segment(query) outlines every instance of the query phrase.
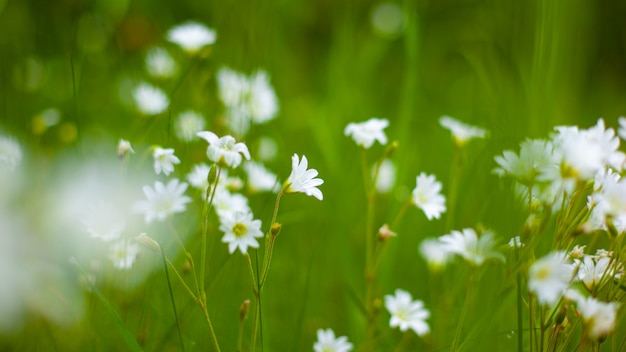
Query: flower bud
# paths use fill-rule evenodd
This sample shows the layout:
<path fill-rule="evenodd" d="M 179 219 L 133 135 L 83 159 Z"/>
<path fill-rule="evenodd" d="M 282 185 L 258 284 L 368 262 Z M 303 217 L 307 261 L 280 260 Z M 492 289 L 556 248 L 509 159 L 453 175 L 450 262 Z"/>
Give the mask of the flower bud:
<path fill-rule="evenodd" d="M 243 321 L 247 316 L 249 309 L 250 303 L 250 299 L 249 301 L 248 299 L 244 301 L 240 307 L 239 316 L 240 323 L 244 322 Z"/>
<path fill-rule="evenodd" d="M 145 248 L 154 252 L 158 254 L 161 254 L 161 249 L 159 244 L 145 233 L 141 233 L 141 234 L 135 237 L 135 241 L 141 245 Z"/>
<path fill-rule="evenodd" d="M 120 159 L 125 157 L 126 156 L 130 153 L 135 153 L 129 141 L 122 139 L 120 139 L 117 146 L 117 154 Z"/>
<path fill-rule="evenodd" d="M 279 234 L 282 227 L 283 226 L 279 223 L 273 223 L 271 227 L 270 231 L 273 237 L 275 237 Z"/>
<path fill-rule="evenodd" d="M 395 237 L 397 234 L 391 230 L 387 224 L 384 224 L 378 231 L 378 239 L 383 242 L 387 240 L 391 237 Z"/>

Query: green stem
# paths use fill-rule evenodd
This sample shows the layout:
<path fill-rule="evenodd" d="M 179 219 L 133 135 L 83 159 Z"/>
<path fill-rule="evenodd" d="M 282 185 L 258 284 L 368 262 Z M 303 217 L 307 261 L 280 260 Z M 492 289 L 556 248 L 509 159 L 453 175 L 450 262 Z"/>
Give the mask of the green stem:
<path fill-rule="evenodd" d="M 195 263 L 191 254 L 186 248 L 176 229 L 174 227 L 170 220 L 169 222 L 168 220 L 168 226 L 170 230 L 173 234 L 179 245 L 185 254 L 185 255 L 191 266 L 196 290 L 198 295 L 201 293 L 200 288 L 199 288 L 197 275 L 195 267 Z"/>
<path fill-rule="evenodd" d="M 172 305 L 174 313 L 178 331 L 180 345 L 183 352 L 185 351 L 185 346 L 184 344 L 182 331 L 179 319 L 172 289 L 168 268 L 168 262 L 162 249 L 161 252 L 161 256 L 163 261 L 163 265 L 165 273 L 169 291 L 170 298 Z"/>
<path fill-rule="evenodd" d="M 473 280 L 474 272 L 472 272 L 469 277 L 467 287 L 467 291 L 459 320 L 456 329 L 454 338 L 452 342 L 450 351 L 457 351 L 457 346 L 459 342 L 461 333 L 470 303 L 473 284 Z M 473 268 L 469 269 L 473 271 Z"/>
<path fill-rule="evenodd" d="M 186 283 L 171 261 L 170 260 L 166 258 L 166 262 L 168 266 L 169 266 L 179 279 L 183 286 L 195 301 L 198 301 L 198 297 L 193 292 L 189 286 Z"/>
<path fill-rule="evenodd" d="M 456 201 L 459 181 L 463 164 L 462 148 L 455 143 L 453 151 L 453 158 L 450 171 L 449 186 L 449 190 L 447 200 L 447 209 L 446 230 L 451 230 L 454 224 L 454 220 L 456 209 Z"/>
<path fill-rule="evenodd" d="M 217 176 L 214 182 L 213 189 L 211 192 L 211 185 L 209 184 L 205 193 L 205 199 L 203 211 L 203 219 L 204 217 L 202 233 L 201 254 L 200 279 L 200 291 L 199 295 L 202 300 L 204 305 L 206 305 L 205 279 L 206 271 L 206 263 L 207 241 L 208 231 L 209 215 L 214 199 L 222 168 L 214 164 L 211 169 L 214 167 L 218 167 Z"/>

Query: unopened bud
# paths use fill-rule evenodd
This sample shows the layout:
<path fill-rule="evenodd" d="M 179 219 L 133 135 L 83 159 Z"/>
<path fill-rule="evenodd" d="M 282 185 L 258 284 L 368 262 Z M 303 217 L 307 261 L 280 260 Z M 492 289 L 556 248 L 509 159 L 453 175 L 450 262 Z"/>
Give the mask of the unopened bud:
<path fill-rule="evenodd" d="M 566 306 L 562 306 L 558 313 L 556 315 L 554 319 L 554 323 L 558 326 L 562 324 L 566 317 L 567 309 L 567 307 Z"/>
<path fill-rule="evenodd" d="M 384 224 L 378 231 L 378 239 L 383 242 L 387 240 L 391 237 L 393 237 L 397 236 L 397 234 L 391 230 L 387 224 Z"/>
<path fill-rule="evenodd" d="M 384 156 L 386 158 L 390 158 L 394 153 L 397 149 L 399 145 L 398 141 L 394 141 L 386 148 Z"/>
<path fill-rule="evenodd" d="M 161 254 L 161 249 L 159 244 L 145 233 L 141 233 L 141 234 L 135 237 L 135 241 L 141 245 L 145 248 L 150 250 L 158 254 Z"/>
<path fill-rule="evenodd" d="M 272 236 L 275 237 L 280 233 L 282 226 L 280 223 L 273 223 L 270 230 Z"/>
<path fill-rule="evenodd" d="M 135 153 L 129 141 L 122 139 L 120 139 L 117 146 L 117 154 L 120 159 L 125 157 L 126 156 L 130 153 Z"/>
<path fill-rule="evenodd" d="M 207 181 L 209 185 L 213 184 L 216 180 L 217 176 L 217 171 L 216 164 L 213 164 L 211 167 L 209 172 L 207 176 Z"/>
<path fill-rule="evenodd" d="M 245 318 L 247 317 L 249 309 L 250 304 L 250 300 L 245 300 L 240 307 L 239 316 L 240 323 L 242 323 Z"/>

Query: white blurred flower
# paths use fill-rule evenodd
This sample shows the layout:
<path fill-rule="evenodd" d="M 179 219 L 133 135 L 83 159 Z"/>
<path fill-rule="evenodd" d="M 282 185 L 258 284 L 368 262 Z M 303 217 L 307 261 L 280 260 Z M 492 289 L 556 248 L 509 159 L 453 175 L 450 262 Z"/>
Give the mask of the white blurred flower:
<path fill-rule="evenodd" d="M 392 2 L 384 2 L 379 4 L 372 10 L 371 21 L 372 26 L 377 33 L 387 37 L 394 37 L 400 34 L 404 28 L 404 15 L 401 8 L 396 4 Z"/>
<path fill-rule="evenodd" d="M 505 260 L 504 256 L 495 250 L 495 240 L 492 232 L 484 232 L 479 239 L 474 229 L 466 228 L 461 231 L 452 230 L 450 234 L 444 235 L 439 238 L 439 241 L 443 243 L 446 250 L 452 253 L 458 254 L 470 263 L 479 266 L 489 259 Z"/>
<path fill-rule="evenodd" d="M 275 117 L 278 111 L 278 100 L 273 88 L 269 82 L 269 78 L 266 72 L 262 70 L 258 70 L 250 79 L 250 91 L 249 95 L 250 115 L 251 121 L 257 124 L 261 124 L 271 120 Z"/>
<path fill-rule="evenodd" d="M 442 186 L 440 182 L 436 181 L 435 175 L 428 175 L 422 172 L 416 179 L 416 187 L 412 192 L 412 200 L 415 205 L 424 211 L 424 212 L 429 221 L 434 218 L 438 219 L 442 213 L 446 211 L 445 201 L 445 197 L 440 194 Z"/>
<path fill-rule="evenodd" d="M 214 202 L 213 206 L 217 214 L 220 219 L 224 219 L 232 216 L 232 214 L 239 212 L 243 213 L 247 213 L 252 212 L 248 204 L 248 199 L 244 196 L 240 194 L 236 193 L 230 193 L 225 189 L 221 189 L 219 187 L 214 198 Z"/>
<path fill-rule="evenodd" d="M 250 154 L 247 147 L 244 143 L 236 143 L 235 139 L 229 135 L 220 138 L 215 133 L 207 131 L 202 131 L 197 133 L 197 135 L 205 140 L 209 143 L 209 147 L 207 149 L 207 156 L 212 162 L 223 164 L 232 168 L 238 167 L 242 161 L 242 156 L 249 160 L 250 158 Z"/>
<path fill-rule="evenodd" d="M 513 177 L 523 184 L 528 185 L 533 184 L 541 169 L 549 165 L 556 165 L 557 161 L 554 158 L 552 150 L 553 148 L 551 142 L 544 140 L 536 140 L 528 139 L 521 143 L 519 156 L 512 151 L 508 150 L 504 151 L 502 156 L 496 156 L 495 160 L 499 167 L 495 168 L 493 172 L 500 176 L 509 175 Z"/>
<path fill-rule="evenodd" d="M 168 78 L 173 76 L 177 73 L 178 69 L 176 62 L 165 48 L 155 47 L 148 52 L 146 56 L 145 63 L 147 72 L 152 76 L 158 78 Z"/>
<path fill-rule="evenodd" d="M 615 277 L 618 272 L 623 271 L 623 266 L 621 263 L 613 261 L 608 257 L 593 258 L 592 256 L 587 255 L 581 260 L 575 260 L 574 264 L 577 268 L 577 277 L 584 285 L 587 290 L 591 292 L 596 287 L 601 285 L 602 283 Z"/>
<path fill-rule="evenodd" d="M 19 144 L 13 139 L 8 137 L 0 137 L 0 171 L 6 170 L 13 171 L 20 164 L 22 157 L 22 151 Z"/>
<path fill-rule="evenodd" d="M 222 237 L 222 242 L 228 243 L 229 251 L 232 254 L 238 247 L 242 254 L 246 254 L 248 247 L 258 248 L 260 246 L 255 238 L 263 237 L 263 232 L 260 230 L 261 226 L 261 220 L 254 220 L 251 212 L 235 212 L 222 218 L 219 229 L 226 234 Z"/>
<path fill-rule="evenodd" d="M 450 131 L 455 142 L 458 146 L 462 146 L 472 139 L 477 138 L 481 139 L 485 138 L 487 134 L 486 130 L 478 127 L 466 124 L 455 119 L 449 116 L 444 115 L 440 117 L 439 121 L 440 125 Z"/>
<path fill-rule="evenodd" d="M 568 287 L 572 277 L 574 267 L 566 262 L 566 253 L 561 251 L 555 251 L 537 260 L 529 269 L 529 278 L 528 287 L 530 291 L 537 295 L 538 301 L 543 304 L 554 305 L 564 293 Z"/>
<path fill-rule="evenodd" d="M 438 239 L 427 238 L 422 241 L 419 247 L 419 251 L 423 258 L 428 262 L 429 268 L 433 270 L 437 270 L 445 266 L 452 259 L 453 253 L 449 251 L 447 245 L 443 243 Z"/>
<path fill-rule="evenodd" d="M 161 113 L 166 110 L 169 105 L 169 100 L 166 94 L 160 89 L 144 82 L 135 87 L 133 91 L 133 97 L 139 111 L 147 115 L 156 115 Z"/>
<path fill-rule="evenodd" d="M 387 142 L 387 138 L 383 130 L 389 125 L 388 119 L 373 118 L 361 123 L 349 123 L 344 130 L 344 134 L 353 138 L 356 144 L 368 150 L 376 140 L 377 141 L 384 146 Z"/>
<path fill-rule="evenodd" d="M 131 144 L 128 140 L 120 139 L 117 146 L 117 154 L 119 158 L 122 158 L 130 153 L 135 153 L 134 149 L 133 149 Z"/>
<path fill-rule="evenodd" d="M 350 352 L 353 348 L 353 344 L 349 342 L 346 336 L 335 337 L 334 331 L 331 329 L 322 330 L 324 329 L 317 329 L 317 340 L 313 346 L 314 352 Z"/>
<path fill-rule="evenodd" d="M 107 242 L 120 238 L 126 227 L 123 214 L 121 214 L 119 209 L 115 208 L 111 203 L 102 200 L 89 205 L 88 205 L 83 216 L 82 221 L 85 226 L 86 232 L 93 238 L 98 238 L 106 242 Z"/>
<path fill-rule="evenodd" d="M 269 161 L 274 160 L 278 152 L 278 146 L 276 142 L 272 138 L 268 137 L 261 137 L 258 141 L 257 155 L 259 159 L 265 161 Z"/>
<path fill-rule="evenodd" d="M 198 22 L 188 21 L 169 30 L 167 36 L 168 40 L 180 46 L 186 51 L 190 53 L 195 53 L 204 46 L 213 44 L 216 40 L 217 36 L 215 31 Z"/>
<path fill-rule="evenodd" d="M 196 112 L 191 110 L 187 110 L 179 114 L 174 126 L 176 135 L 178 139 L 184 142 L 190 142 L 194 140 L 198 132 L 204 130 L 206 124 L 204 117 L 200 114 Z"/>
<path fill-rule="evenodd" d="M 165 185 L 157 180 L 153 188 L 147 185 L 143 187 L 143 190 L 146 200 L 137 201 L 134 205 L 135 212 L 143 213 L 145 217 L 145 222 L 149 224 L 154 220 L 162 221 L 172 214 L 186 211 L 186 204 L 190 202 L 190 198 L 183 194 L 187 188 L 187 184 L 176 179 L 172 179 Z"/>
<path fill-rule="evenodd" d="M 163 172 L 166 176 L 174 171 L 174 164 L 180 164 L 180 159 L 174 155 L 174 149 L 170 148 L 166 149 L 158 147 L 155 147 L 153 151 L 154 165 L 154 170 L 157 175 Z"/>
<path fill-rule="evenodd" d="M 578 300 L 578 310 L 583 319 L 585 325 L 585 329 L 588 335 L 592 339 L 601 339 L 614 332 L 617 312 L 621 305 L 619 302 L 609 302 L 607 303 L 599 301 L 592 297 Z"/>
<path fill-rule="evenodd" d="M 514 248 L 520 248 L 524 247 L 525 244 L 522 242 L 520 236 L 515 236 L 511 238 L 507 244 L 509 247 Z"/>
<path fill-rule="evenodd" d="M 303 155 L 301 161 L 296 153 L 292 157 L 292 171 L 289 177 L 283 187 L 286 193 L 304 193 L 308 196 L 313 196 L 319 200 L 323 200 L 323 194 L 317 187 L 324 183 L 323 179 L 317 178 L 318 172 L 316 169 L 308 169 L 308 159 Z"/>
<path fill-rule="evenodd" d="M 395 166 L 391 160 L 385 159 L 380 165 L 378 172 L 378 176 L 376 180 L 376 184 L 375 186 L 377 191 L 382 194 L 387 193 L 392 189 L 395 183 L 396 175 L 396 170 Z M 375 172 L 375 165 L 372 171 L 373 175 Z"/>
<path fill-rule="evenodd" d="M 621 136 L 622 140 L 626 140 L 626 117 L 619 117 L 618 120 L 619 127 L 617 132 L 620 138 Z"/>
<path fill-rule="evenodd" d="M 191 186 L 203 192 L 206 192 L 208 185 L 208 176 L 211 168 L 204 163 L 200 163 L 195 165 L 191 171 L 187 175 L 187 180 Z"/>
<path fill-rule="evenodd" d="M 391 315 L 390 323 L 390 327 L 398 327 L 402 332 L 412 329 L 419 337 L 429 333 L 430 329 L 425 320 L 429 318 L 430 314 L 429 310 L 425 309 L 422 301 L 420 300 L 413 301 L 411 294 L 408 292 L 397 288 L 394 295 L 387 295 L 384 297 L 385 301 L 385 306 Z"/>
<path fill-rule="evenodd" d="M 618 179 L 619 175 L 608 174 L 601 182 L 600 189 L 592 194 L 589 199 L 590 201 L 590 206 L 596 204 L 592 208 L 592 212 L 587 227 L 594 229 L 606 229 L 608 224 L 621 232 L 626 231 L 626 179 Z"/>
<path fill-rule="evenodd" d="M 140 248 L 138 244 L 128 240 L 122 240 L 113 244 L 111 248 L 110 254 L 110 258 L 112 261 L 115 268 L 122 270 L 126 270 L 131 268 L 140 250 Z"/>
<path fill-rule="evenodd" d="M 262 164 L 251 161 L 248 161 L 243 164 L 243 167 L 246 172 L 248 176 L 248 180 L 247 184 L 249 189 L 254 192 L 261 192 L 270 191 L 276 193 L 280 190 L 280 185 L 278 182 L 277 176 L 265 168 L 266 167 Z"/>

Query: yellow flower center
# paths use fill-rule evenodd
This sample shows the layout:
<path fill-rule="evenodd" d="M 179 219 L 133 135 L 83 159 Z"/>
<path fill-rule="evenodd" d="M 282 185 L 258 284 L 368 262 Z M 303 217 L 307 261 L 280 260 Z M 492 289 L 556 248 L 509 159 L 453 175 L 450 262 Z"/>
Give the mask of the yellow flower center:
<path fill-rule="evenodd" d="M 233 228 L 232 230 L 235 236 L 240 237 L 244 236 L 247 232 L 247 228 L 245 224 L 241 223 L 236 223 Z"/>

